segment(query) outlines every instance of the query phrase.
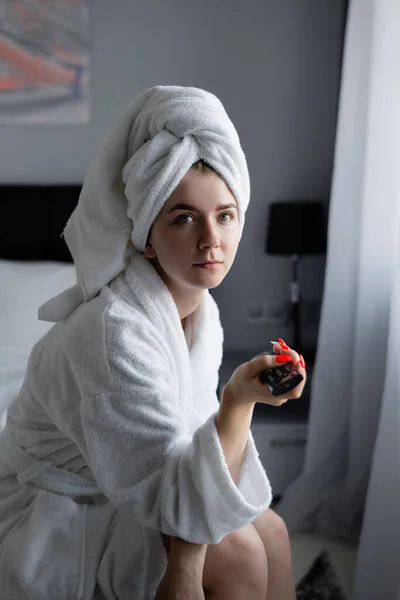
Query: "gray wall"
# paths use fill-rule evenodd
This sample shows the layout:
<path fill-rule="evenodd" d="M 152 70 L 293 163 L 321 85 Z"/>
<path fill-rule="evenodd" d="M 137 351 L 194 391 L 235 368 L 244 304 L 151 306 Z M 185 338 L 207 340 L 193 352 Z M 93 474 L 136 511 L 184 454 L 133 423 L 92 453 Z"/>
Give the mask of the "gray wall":
<path fill-rule="evenodd" d="M 341 49 L 342 3 L 335 0 L 246 0 L 205 0 L 201 3 L 178 0 L 119 1 L 114 3 L 99 0 L 92 3 L 92 119 L 89 125 L 6 126 L 0 127 L 0 182 L 61 183 L 82 181 L 91 156 L 121 109 L 140 91 L 155 84 L 192 85 L 205 88 L 220 97 L 237 128 L 247 157 L 252 183 L 252 199 L 247 213 L 245 229 L 234 266 L 224 282 L 213 293 L 220 307 L 225 334 L 225 349 L 261 350 L 279 335 L 290 340 L 290 329 L 286 326 L 246 324 L 246 308 L 249 300 L 283 303 L 287 301 L 290 276 L 290 259 L 265 255 L 263 249 L 268 203 L 280 199 L 329 197 L 332 168 Z M 322 257 L 303 260 L 303 291 L 307 301 L 321 298 L 324 265 Z M 306 340 L 315 339 L 316 328 L 309 324 L 306 329 Z"/>

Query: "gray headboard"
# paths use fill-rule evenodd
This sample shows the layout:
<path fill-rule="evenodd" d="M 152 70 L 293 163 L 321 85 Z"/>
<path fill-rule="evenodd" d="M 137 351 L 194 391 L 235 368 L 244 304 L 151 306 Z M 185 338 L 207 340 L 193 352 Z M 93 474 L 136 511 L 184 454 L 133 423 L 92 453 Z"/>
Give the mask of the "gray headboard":
<path fill-rule="evenodd" d="M 9 260 L 32 261 L 47 261 L 72 262 L 72 258 L 64 240 L 61 235 L 67 221 L 77 204 L 82 185 L 16 185 L 0 185 L 0 258 Z"/>

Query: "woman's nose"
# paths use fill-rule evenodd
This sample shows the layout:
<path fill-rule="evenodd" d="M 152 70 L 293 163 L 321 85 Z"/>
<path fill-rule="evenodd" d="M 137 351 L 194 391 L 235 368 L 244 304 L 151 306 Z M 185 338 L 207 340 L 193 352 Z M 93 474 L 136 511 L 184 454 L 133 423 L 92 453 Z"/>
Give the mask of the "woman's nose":
<path fill-rule="evenodd" d="M 199 244 L 200 248 L 209 247 L 213 248 L 219 246 L 220 241 L 218 235 L 214 230 L 210 229 L 205 233 L 201 236 Z"/>

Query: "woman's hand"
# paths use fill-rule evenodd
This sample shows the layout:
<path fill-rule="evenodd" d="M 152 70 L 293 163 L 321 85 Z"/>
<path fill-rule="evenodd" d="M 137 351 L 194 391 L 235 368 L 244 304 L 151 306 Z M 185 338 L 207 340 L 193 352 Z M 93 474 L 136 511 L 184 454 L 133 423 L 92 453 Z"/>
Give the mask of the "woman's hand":
<path fill-rule="evenodd" d="M 273 342 L 273 350 L 279 356 L 269 355 L 259 355 L 251 360 L 240 365 L 234 372 L 224 389 L 224 393 L 232 397 L 241 404 L 260 403 L 268 404 L 274 406 L 279 406 L 288 400 L 295 400 L 301 397 L 306 381 L 306 370 L 303 357 L 287 346 L 283 340 L 279 339 L 279 342 Z M 279 366 L 281 358 L 286 356 L 303 377 L 303 381 L 287 393 L 275 397 L 269 390 L 267 386 L 261 382 L 259 377 L 261 372 L 265 369 L 270 369 Z"/>
<path fill-rule="evenodd" d="M 161 534 L 165 549 L 168 557 L 168 561 L 166 571 L 160 583 L 154 600 L 205 600 L 205 596 L 202 584 L 205 558 L 207 549 L 207 545 L 203 544 L 193 544 L 176 537 L 172 537 Z"/>
<path fill-rule="evenodd" d="M 194 576 L 185 570 L 177 568 L 169 564 L 157 590 L 157 593 L 154 600 L 205 600 L 205 596 L 202 584 L 202 578 L 200 577 Z"/>

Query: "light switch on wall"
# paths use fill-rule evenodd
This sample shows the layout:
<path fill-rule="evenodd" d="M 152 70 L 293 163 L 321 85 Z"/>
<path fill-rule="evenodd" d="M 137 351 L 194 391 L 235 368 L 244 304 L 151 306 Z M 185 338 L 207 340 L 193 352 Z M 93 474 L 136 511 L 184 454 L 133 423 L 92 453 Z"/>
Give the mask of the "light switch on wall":
<path fill-rule="evenodd" d="M 288 322 L 289 312 L 289 308 L 287 303 L 280 303 L 280 304 L 263 301 L 249 301 L 246 307 L 246 323 L 253 324 L 284 324 Z"/>

